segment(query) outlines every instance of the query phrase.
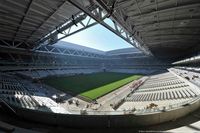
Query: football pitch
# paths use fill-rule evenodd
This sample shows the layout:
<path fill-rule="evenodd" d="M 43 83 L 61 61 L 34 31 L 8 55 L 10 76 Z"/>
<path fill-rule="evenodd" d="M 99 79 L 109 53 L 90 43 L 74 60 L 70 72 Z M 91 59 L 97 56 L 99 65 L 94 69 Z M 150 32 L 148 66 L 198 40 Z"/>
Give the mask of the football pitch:
<path fill-rule="evenodd" d="M 141 75 L 137 75 L 121 73 L 117 73 L 101 72 L 103 73 L 84 74 L 76 75 L 72 76 L 60 77 L 54 77 L 42 79 L 44 83 L 57 89 L 66 92 L 70 92 L 76 95 L 79 95 L 88 98 L 92 100 L 96 99 L 106 94 L 123 86 L 128 83 L 141 77 Z"/>

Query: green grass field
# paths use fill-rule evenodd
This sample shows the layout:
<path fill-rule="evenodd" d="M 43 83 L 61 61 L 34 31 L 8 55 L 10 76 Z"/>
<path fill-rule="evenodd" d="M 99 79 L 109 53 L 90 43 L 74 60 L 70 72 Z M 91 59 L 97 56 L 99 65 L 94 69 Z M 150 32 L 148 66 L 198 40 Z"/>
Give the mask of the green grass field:
<path fill-rule="evenodd" d="M 84 97 L 86 97 L 92 100 L 96 99 L 112 91 L 117 89 L 126 84 L 141 77 L 141 75 L 136 75 L 120 73 L 109 73 L 105 72 L 107 73 L 99 73 L 91 74 L 79 75 L 63 77 L 55 77 L 43 79 L 43 81 L 44 83 L 53 87 L 59 90 L 61 90 L 65 92 L 72 92 L 73 94 L 80 95 Z"/>

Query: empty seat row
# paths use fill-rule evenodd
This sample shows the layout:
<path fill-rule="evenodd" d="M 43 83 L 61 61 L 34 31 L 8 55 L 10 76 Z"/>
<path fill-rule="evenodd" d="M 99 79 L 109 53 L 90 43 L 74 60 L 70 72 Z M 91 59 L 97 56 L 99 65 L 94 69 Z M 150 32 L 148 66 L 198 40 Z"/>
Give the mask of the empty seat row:
<path fill-rule="evenodd" d="M 175 81 L 177 82 L 172 81 L 168 82 L 170 81 L 167 82 L 159 83 L 156 82 L 155 84 L 155 81 L 152 81 L 154 84 L 147 85 L 145 84 L 140 87 L 140 89 L 143 89 L 157 87 L 166 86 L 180 84 L 185 82 L 182 81 Z"/>
<path fill-rule="evenodd" d="M 21 98 L 9 95 L 4 95 L 4 98 L 7 102 L 16 106 L 16 105 L 19 106 L 27 108 L 34 108 L 39 105 L 29 97 L 25 96 L 21 97 Z"/>
<path fill-rule="evenodd" d="M 166 86 L 162 87 L 164 86 L 158 87 L 149 88 L 143 89 L 139 89 L 135 92 L 149 92 L 154 91 L 165 90 L 174 89 L 187 87 L 190 85 L 184 84 L 179 84 L 181 85 Z"/>
<path fill-rule="evenodd" d="M 16 95 L 27 95 L 29 93 L 22 91 L 12 91 L 0 90 L 0 94 L 5 94 L 14 95 L 18 94 Z"/>
<path fill-rule="evenodd" d="M 16 86 L 15 85 L 3 84 L 1 88 L 0 89 L 13 90 L 23 90 L 24 88 L 24 87 L 20 85 Z"/>
<path fill-rule="evenodd" d="M 169 91 L 159 92 L 151 93 L 147 93 L 141 94 L 143 93 L 138 94 L 140 93 L 135 93 L 132 95 L 126 98 L 128 99 L 125 100 L 130 101 L 149 101 L 164 100 L 176 99 L 183 98 L 188 98 L 197 96 L 197 94 L 193 91 L 190 89 L 181 89 L 177 90 Z"/>

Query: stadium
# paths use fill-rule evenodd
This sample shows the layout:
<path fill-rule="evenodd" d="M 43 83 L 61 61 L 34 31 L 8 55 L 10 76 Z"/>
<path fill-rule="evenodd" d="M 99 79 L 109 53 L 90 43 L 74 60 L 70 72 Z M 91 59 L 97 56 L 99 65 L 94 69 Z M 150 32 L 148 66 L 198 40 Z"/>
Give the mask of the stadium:
<path fill-rule="evenodd" d="M 12 132 L 29 133 L 46 132 L 50 133 L 59 132 L 160 132 L 200 132 L 200 44 L 200 1 L 196 0 L 80 0 L 20 0 L 16 1 L 12 0 L 0 0 L 0 119 L 0 132 Z M 132 47 L 105 51 L 64 41 L 63 39 L 74 35 L 97 25 L 101 25 L 118 37 L 132 45 Z"/>

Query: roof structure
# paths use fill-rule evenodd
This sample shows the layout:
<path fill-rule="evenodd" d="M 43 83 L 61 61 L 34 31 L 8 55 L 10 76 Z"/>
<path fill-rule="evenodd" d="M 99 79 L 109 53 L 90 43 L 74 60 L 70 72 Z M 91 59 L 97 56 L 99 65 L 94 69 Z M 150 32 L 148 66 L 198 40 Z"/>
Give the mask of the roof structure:
<path fill-rule="evenodd" d="M 120 19 L 119 14 L 122 14 L 124 21 L 125 19 L 125 24 L 122 24 L 129 32 L 134 33 L 135 38 L 138 40 L 141 45 L 145 45 L 155 56 L 168 56 L 166 57 L 175 56 L 181 56 L 186 54 L 190 52 L 194 52 L 197 47 L 199 48 L 200 36 L 200 1 L 196 0 L 117 0 L 117 2 L 114 0 L 100 0 L 99 4 L 106 7 L 111 7 L 113 3 L 115 3 L 113 16 L 117 19 Z M 129 28 L 125 25 L 131 25 L 132 29 Z"/>
<path fill-rule="evenodd" d="M 200 1 L 196 0 L 80 0 L 22 0 L 18 1 L 8 0 L 0 0 L 0 46 L 4 47 L 21 48 L 33 50 L 37 49 L 42 45 L 48 45 L 53 44 L 65 37 L 69 36 L 99 23 L 123 39 L 149 55 L 153 55 L 159 57 L 177 57 L 184 56 L 199 50 L 200 48 L 199 44 L 200 40 Z M 107 18 L 112 20 L 113 24 L 112 26 L 103 21 Z M 82 25 L 82 27 L 76 30 L 72 31 L 72 27 L 77 27 L 77 25 Z M 89 17 L 85 24 L 83 20 Z M 62 37 L 58 38 L 58 34 L 62 34 Z"/>

